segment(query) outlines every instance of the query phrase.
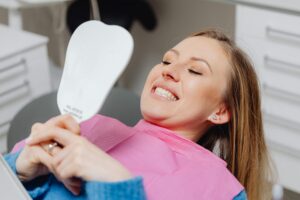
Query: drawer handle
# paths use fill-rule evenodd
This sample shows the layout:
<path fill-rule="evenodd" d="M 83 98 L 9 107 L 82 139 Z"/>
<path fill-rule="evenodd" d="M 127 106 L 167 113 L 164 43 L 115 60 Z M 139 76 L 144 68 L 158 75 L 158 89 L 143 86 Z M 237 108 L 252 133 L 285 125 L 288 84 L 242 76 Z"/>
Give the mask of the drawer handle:
<path fill-rule="evenodd" d="M 24 82 L 18 85 L 12 87 L 6 90 L 1 92 L 0 95 L 0 106 L 1 106 L 10 101 L 13 99 L 17 98 L 24 95 L 28 94 L 30 90 L 29 85 L 29 81 L 25 80 Z"/>
<path fill-rule="evenodd" d="M 289 40 L 295 41 L 295 40 L 299 42 L 300 42 L 300 34 L 298 33 L 294 33 L 283 30 L 281 30 L 276 28 L 270 27 L 272 26 L 267 26 L 266 29 L 266 34 L 270 36 L 272 36 L 272 35 L 276 37 L 276 36 L 279 37 Z"/>
<path fill-rule="evenodd" d="M 300 74 L 300 64 L 297 64 L 273 58 L 265 54 L 264 59 L 265 66 L 271 68 L 279 70 L 284 72 L 289 73 L 293 75 L 298 74 Z"/>
<path fill-rule="evenodd" d="M 295 131 L 299 132 L 300 130 L 300 124 L 293 122 L 290 121 L 274 115 L 268 114 L 267 112 L 263 111 L 264 113 L 264 120 L 271 122 L 273 124 L 279 125 L 289 129 L 293 131 Z M 273 138 L 267 138 L 267 143 L 278 150 L 300 158 L 300 150 L 289 146 L 285 144 L 280 143 L 273 140 L 271 139 Z"/>
<path fill-rule="evenodd" d="M 266 94 L 267 94 L 271 96 L 277 97 L 282 99 L 297 103 L 300 103 L 300 95 L 299 95 L 286 91 L 276 88 L 272 87 L 265 83 L 262 84 L 263 90 Z"/>
<path fill-rule="evenodd" d="M 0 70 L 0 80 L 3 80 L 8 78 L 16 74 L 23 73 L 27 71 L 26 66 L 26 60 L 24 59 L 22 59 L 18 62 L 17 62 L 5 67 L 2 67 Z"/>
<path fill-rule="evenodd" d="M 264 120 L 268 121 L 274 124 L 277 124 L 283 127 L 290 128 L 288 129 L 294 130 L 299 132 L 300 130 L 300 124 L 297 122 L 289 120 L 279 116 L 268 113 L 269 112 L 264 109 L 262 109 L 264 118 Z"/>

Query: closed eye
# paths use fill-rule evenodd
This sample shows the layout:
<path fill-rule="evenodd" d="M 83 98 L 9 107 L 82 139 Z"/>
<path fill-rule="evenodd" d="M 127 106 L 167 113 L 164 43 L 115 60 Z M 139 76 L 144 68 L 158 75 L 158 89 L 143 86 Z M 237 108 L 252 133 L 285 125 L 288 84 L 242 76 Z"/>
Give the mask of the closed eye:
<path fill-rule="evenodd" d="M 171 62 L 165 61 L 160 62 L 164 65 L 168 65 L 172 63 L 169 63 Z"/>
<path fill-rule="evenodd" d="M 199 72 L 191 69 L 188 69 L 189 72 L 196 75 L 201 75 L 203 74 Z"/>

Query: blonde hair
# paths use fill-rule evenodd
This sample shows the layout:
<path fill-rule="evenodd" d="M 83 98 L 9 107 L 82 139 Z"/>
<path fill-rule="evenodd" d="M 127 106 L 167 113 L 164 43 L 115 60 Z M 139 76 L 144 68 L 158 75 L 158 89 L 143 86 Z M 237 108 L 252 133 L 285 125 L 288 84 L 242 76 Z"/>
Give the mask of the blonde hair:
<path fill-rule="evenodd" d="M 199 141 L 199 144 L 212 151 L 218 144 L 220 157 L 226 161 L 229 169 L 245 188 L 249 200 L 262 200 L 271 199 L 271 185 L 272 171 L 271 164 L 265 141 L 262 121 L 261 104 L 259 88 L 257 76 L 253 67 L 246 54 L 241 49 L 237 47 L 234 41 L 221 32 L 214 29 L 210 29 L 193 34 L 192 37 L 198 36 L 202 36 L 214 39 L 219 41 L 228 57 L 232 68 L 230 77 L 228 83 L 227 92 L 224 99 L 231 115 L 231 119 L 228 123 L 221 125 L 216 125 L 210 128 Z"/>

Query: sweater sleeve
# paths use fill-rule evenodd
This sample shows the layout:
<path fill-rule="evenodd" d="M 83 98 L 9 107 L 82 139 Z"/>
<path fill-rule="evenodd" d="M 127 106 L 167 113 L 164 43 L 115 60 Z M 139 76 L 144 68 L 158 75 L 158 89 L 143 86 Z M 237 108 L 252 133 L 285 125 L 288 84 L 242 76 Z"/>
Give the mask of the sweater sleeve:
<path fill-rule="evenodd" d="M 142 177 L 136 177 L 129 180 L 117 182 L 97 182 L 95 181 L 86 183 L 85 186 L 86 199 L 101 200 L 146 200 L 146 197 L 143 185 Z M 31 181 L 22 183 L 27 190 L 29 194 L 33 200 L 39 199 L 51 189 L 50 186 L 52 181 L 55 180 L 55 176 L 49 175 L 40 177 L 39 177 Z M 14 173 L 17 174 L 16 167 L 16 161 L 21 151 L 20 149 L 18 152 L 5 155 L 5 159 L 8 164 Z"/>
<path fill-rule="evenodd" d="M 241 191 L 238 195 L 235 196 L 233 200 L 247 200 L 247 196 L 245 190 Z"/>
<path fill-rule="evenodd" d="M 22 182 L 22 183 L 31 197 L 33 199 L 37 199 L 43 195 L 49 190 L 51 179 L 49 175 L 47 176 L 45 176 L 39 177 L 31 181 L 27 182 Z M 15 174 L 17 174 L 16 165 L 16 161 L 18 157 L 22 150 L 20 150 L 15 153 L 13 153 L 5 155 L 5 159 L 7 163 Z"/>
<path fill-rule="evenodd" d="M 87 182 L 85 186 L 86 188 L 85 187 L 86 194 L 88 198 L 86 199 L 103 200 L 146 200 L 146 197 L 143 185 L 142 178 L 140 177 L 136 177 L 134 178 L 129 180 L 117 182 Z"/>

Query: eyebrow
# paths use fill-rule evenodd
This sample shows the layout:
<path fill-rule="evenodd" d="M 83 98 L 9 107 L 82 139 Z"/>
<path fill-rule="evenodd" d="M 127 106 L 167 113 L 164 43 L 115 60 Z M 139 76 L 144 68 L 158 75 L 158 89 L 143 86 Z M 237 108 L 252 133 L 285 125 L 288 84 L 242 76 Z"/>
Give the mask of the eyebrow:
<path fill-rule="evenodd" d="M 207 65 L 210 71 L 212 72 L 212 69 L 209 63 L 205 60 L 201 58 L 193 57 L 191 57 L 191 60 L 203 62 Z M 178 56 L 180 55 L 179 51 L 178 51 L 174 49 L 172 49 L 168 50 L 174 53 Z"/>

